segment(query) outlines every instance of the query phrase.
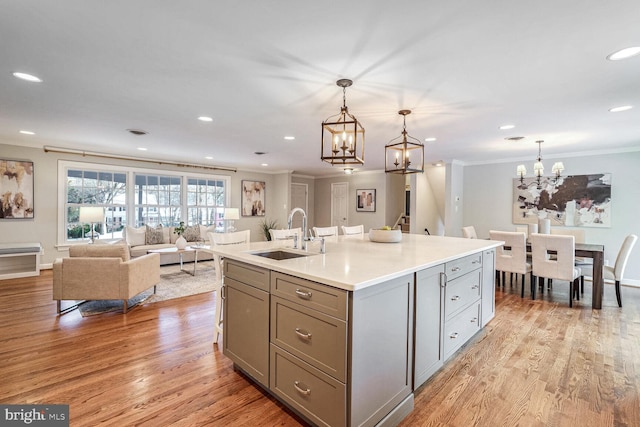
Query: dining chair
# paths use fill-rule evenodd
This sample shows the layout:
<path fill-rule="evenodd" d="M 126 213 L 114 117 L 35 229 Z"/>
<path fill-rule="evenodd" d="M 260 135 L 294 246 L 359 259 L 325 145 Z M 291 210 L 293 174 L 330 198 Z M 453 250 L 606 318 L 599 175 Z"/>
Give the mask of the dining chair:
<path fill-rule="evenodd" d="M 530 236 L 532 251 L 532 273 L 534 279 L 531 286 L 532 297 L 535 301 L 535 291 L 536 289 L 535 278 L 538 278 L 538 282 L 541 287 L 541 295 L 544 291 L 544 277 L 550 281 L 555 279 L 569 282 L 570 296 L 569 306 L 572 307 L 574 296 L 579 300 L 579 279 L 581 275 L 581 269 L 575 266 L 575 236 L 544 234 L 535 233 Z M 554 258 L 550 257 L 549 254 L 555 254 Z"/>
<path fill-rule="evenodd" d="M 623 277 L 630 254 L 637 240 L 637 236 L 632 234 L 626 237 L 617 255 L 614 266 L 603 266 L 603 280 L 613 281 L 615 285 L 616 296 L 619 307 L 622 307 L 620 284 Z M 592 265 L 589 271 L 589 267 L 585 267 L 585 275 L 593 274 Z"/>
<path fill-rule="evenodd" d="M 563 227 L 552 227 L 549 232 L 554 235 L 573 235 L 575 238 L 575 243 L 585 243 L 585 231 L 580 229 L 574 229 Z M 584 293 L 584 269 L 589 266 L 593 266 L 593 259 L 586 257 L 575 257 L 575 265 L 583 270 L 583 273 L 580 278 L 580 283 L 581 293 Z"/>
<path fill-rule="evenodd" d="M 353 226 L 341 226 L 343 235 L 348 238 L 362 238 L 364 235 L 364 227 L 361 223 L 361 225 Z"/>
<path fill-rule="evenodd" d="M 223 333 L 223 321 L 222 316 L 223 304 L 222 289 L 224 285 L 223 268 L 223 258 L 219 255 L 213 254 L 215 269 L 215 285 L 214 290 L 216 293 L 216 301 L 214 327 L 214 336 L 213 343 L 217 343 L 219 335 Z M 208 232 L 207 235 L 212 246 L 250 243 L 250 230 L 241 231 L 226 233 L 218 233 Z"/>
<path fill-rule="evenodd" d="M 302 231 L 301 227 L 296 228 L 288 229 L 270 229 L 269 231 L 272 241 L 283 240 L 289 240 L 293 238 L 296 238 L 301 235 Z"/>
<path fill-rule="evenodd" d="M 517 275 L 521 274 L 521 297 L 524 297 L 525 275 L 532 272 L 532 267 L 531 263 L 527 262 L 526 245 L 526 237 L 524 232 L 513 232 L 490 230 L 490 240 L 505 241 L 504 245 L 497 248 L 496 257 L 496 270 L 502 273 L 502 286 L 505 286 L 505 272 L 511 273 L 511 280 L 514 273 L 516 274 L 516 284 L 517 282 Z M 533 282 L 533 277 L 531 277 L 531 282 Z"/>
<path fill-rule="evenodd" d="M 329 227 L 313 227 L 314 234 L 316 238 L 324 237 L 337 236 L 338 234 L 338 227 L 336 226 L 331 226 Z"/>
<path fill-rule="evenodd" d="M 477 234 L 475 229 L 474 226 L 464 226 L 466 227 L 462 227 L 462 231 L 463 237 L 471 239 L 477 239 Z"/>

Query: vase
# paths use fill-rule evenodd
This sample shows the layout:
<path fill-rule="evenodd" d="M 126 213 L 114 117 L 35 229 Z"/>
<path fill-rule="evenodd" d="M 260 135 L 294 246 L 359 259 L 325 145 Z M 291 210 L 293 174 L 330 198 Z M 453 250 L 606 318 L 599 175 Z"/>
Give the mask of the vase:
<path fill-rule="evenodd" d="M 187 242 L 185 238 L 181 235 L 180 235 L 176 241 L 175 244 L 178 249 L 181 250 L 185 249 L 187 245 Z"/>

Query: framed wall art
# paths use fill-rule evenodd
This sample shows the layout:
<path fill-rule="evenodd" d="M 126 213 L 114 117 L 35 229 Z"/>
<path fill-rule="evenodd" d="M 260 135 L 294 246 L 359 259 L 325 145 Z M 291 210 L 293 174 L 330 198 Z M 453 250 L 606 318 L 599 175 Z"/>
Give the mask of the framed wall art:
<path fill-rule="evenodd" d="M 513 223 L 518 224 L 538 223 L 538 219 L 549 219 L 551 226 L 594 227 L 611 227 L 612 204 L 611 183 L 611 173 L 603 173 L 602 174 L 578 175 L 557 178 L 553 177 L 544 177 L 539 187 L 535 178 L 525 178 L 522 182 L 517 178 L 513 180 L 513 204 L 512 209 Z"/>
<path fill-rule="evenodd" d="M 357 189 L 356 192 L 356 211 L 361 212 L 376 212 L 376 189 Z"/>
<path fill-rule="evenodd" d="M 266 183 L 263 181 L 256 181 L 242 180 L 242 200 L 241 205 L 242 217 L 247 216 L 262 217 L 266 215 L 265 202 L 265 191 Z"/>
<path fill-rule="evenodd" d="M 0 219 L 30 219 L 34 218 L 34 163 L 30 161 L 20 161 L 0 159 L 0 194 L 1 202 Z"/>

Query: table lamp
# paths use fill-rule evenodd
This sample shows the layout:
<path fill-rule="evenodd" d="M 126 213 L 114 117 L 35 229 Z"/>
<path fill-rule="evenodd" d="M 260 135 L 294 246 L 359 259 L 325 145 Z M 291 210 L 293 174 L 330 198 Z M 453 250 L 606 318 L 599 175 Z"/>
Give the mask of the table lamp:
<path fill-rule="evenodd" d="M 233 232 L 236 230 L 234 226 L 234 221 L 239 219 L 239 209 L 237 208 L 225 208 L 224 213 L 223 219 L 227 222 L 227 228 L 226 232 Z"/>
<path fill-rule="evenodd" d="M 81 206 L 79 216 L 79 222 L 84 223 L 89 223 L 91 226 L 91 241 L 93 244 L 95 240 L 94 233 L 94 223 L 102 223 L 104 220 L 104 211 L 103 207 L 87 206 Z"/>

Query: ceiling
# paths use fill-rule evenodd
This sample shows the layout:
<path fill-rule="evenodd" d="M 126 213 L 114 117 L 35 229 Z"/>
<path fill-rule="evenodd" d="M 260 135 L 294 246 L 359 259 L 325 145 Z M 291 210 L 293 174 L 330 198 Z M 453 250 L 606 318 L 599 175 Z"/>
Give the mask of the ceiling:
<path fill-rule="evenodd" d="M 78 0 L 55 2 L 26 0 L 1 2 L 0 33 L 0 141 L 30 147 L 64 147 L 94 152 L 271 172 L 287 170 L 310 176 L 324 176 L 342 171 L 320 160 L 321 121 L 339 112 L 343 91 L 335 84 L 340 77 L 355 82 L 346 91 L 346 104 L 366 129 L 365 165 L 355 171 L 384 170 L 384 145 L 402 132 L 401 108 L 413 110 L 407 118 L 407 132 L 420 140 L 435 136 L 436 142 L 425 142 L 425 162 L 457 160 L 468 164 L 521 159 L 533 161 L 537 154 L 536 140 L 543 140 L 543 158 L 581 153 L 640 150 L 640 56 L 614 62 L 605 57 L 619 49 L 640 45 L 640 3 L 636 0 L 491 1 L 373 0 L 306 2 L 290 0 L 237 1 Z M 44 81 L 33 84 L 13 77 L 15 71 L 34 74 Z M 620 105 L 636 105 L 634 109 L 614 114 L 607 110 Z M 126 129 L 143 129 L 148 135 L 134 136 Z M 198 121 L 199 116 L 213 117 L 213 122 Z M 499 130 L 505 124 L 516 125 L 512 130 Z M 20 135 L 19 130 L 31 130 L 35 135 Z M 515 142 L 504 139 L 515 136 L 526 137 Z"/>

